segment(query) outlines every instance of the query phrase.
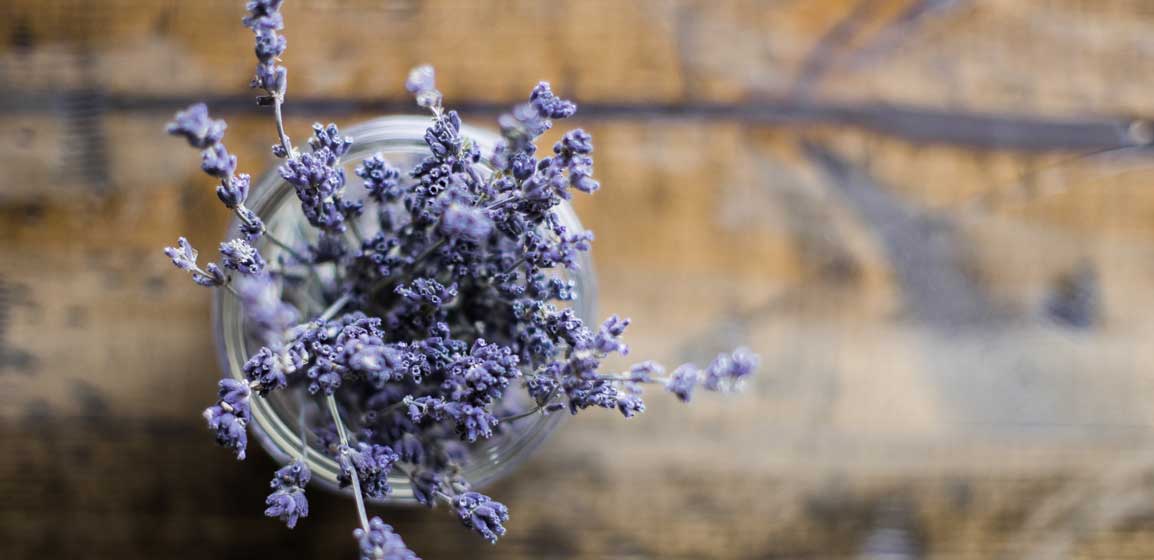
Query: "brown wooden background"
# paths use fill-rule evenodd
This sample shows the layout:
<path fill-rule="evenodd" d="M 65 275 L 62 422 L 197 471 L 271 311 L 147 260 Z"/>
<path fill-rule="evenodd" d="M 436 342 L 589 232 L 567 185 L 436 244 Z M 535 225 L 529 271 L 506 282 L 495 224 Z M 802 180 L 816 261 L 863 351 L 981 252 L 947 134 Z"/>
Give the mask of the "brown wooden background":
<path fill-rule="evenodd" d="M 474 123 L 486 123 L 544 78 L 583 107 L 577 122 L 596 138 L 602 191 L 577 203 L 584 222 L 595 231 L 602 311 L 632 316 L 634 356 L 692 360 L 736 344 L 748 344 L 764 356 L 761 376 L 741 398 L 703 398 L 689 409 L 654 394 L 646 415 L 629 421 L 596 412 L 569 423 L 517 475 L 490 490 L 513 510 L 507 538 L 493 548 L 464 532 L 445 511 L 381 510 L 424 558 L 1145 558 L 1154 556 L 1154 389 L 1151 309 L 1154 304 L 1154 163 L 1144 147 L 1154 136 L 1143 116 L 1154 116 L 1154 5 L 1147 1 L 983 0 L 571 1 L 288 0 L 289 125 L 299 138 L 314 119 L 347 123 L 413 109 L 402 92 L 404 73 L 415 63 L 435 63 L 448 101 Z M 241 465 L 213 445 L 199 417 L 216 379 L 206 293 L 170 269 L 159 249 L 183 232 L 202 248 L 215 243 L 228 221 L 190 151 L 161 133 L 173 110 L 203 98 L 230 121 L 230 144 L 250 173 L 263 170 L 273 128 L 245 88 L 252 63 L 239 0 L 0 0 L 0 558 L 352 558 L 353 508 L 345 497 L 314 493 L 312 515 L 292 532 L 259 515 L 273 463 L 259 451 Z M 1053 297 L 1075 306 L 1090 320 L 1083 328 L 1047 317 L 1044 303 Z"/>

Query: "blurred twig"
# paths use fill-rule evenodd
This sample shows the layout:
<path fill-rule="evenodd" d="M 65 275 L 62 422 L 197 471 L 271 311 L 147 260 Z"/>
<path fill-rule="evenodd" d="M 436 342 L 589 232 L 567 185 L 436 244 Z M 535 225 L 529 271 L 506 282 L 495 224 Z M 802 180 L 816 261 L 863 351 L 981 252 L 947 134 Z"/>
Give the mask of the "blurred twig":
<path fill-rule="evenodd" d="M 848 13 L 820 37 L 801 66 L 798 76 L 790 91 L 790 97 L 801 98 L 809 94 L 830 67 L 834 64 L 838 51 L 854 38 L 860 29 L 864 20 L 868 19 L 876 5 L 875 0 L 859 0 Z"/>
<path fill-rule="evenodd" d="M 881 103 L 804 102 L 795 100 L 766 100 L 729 104 L 704 102 L 674 103 L 631 103 L 597 102 L 581 104 L 581 117 L 587 120 L 709 119 L 767 126 L 798 127 L 831 125 L 857 128 L 918 143 L 941 143 L 979 149 L 1038 152 L 1102 150 L 1146 146 L 1130 132 L 1135 122 L 1144 122 L 1133 118 L 1111 117 L 1072 119 L 1049 118 L 1033 115 L 980 113 Z M 154 96 L 108 93 L 101 100 L 107 113 L 154 114 L 167 116 L 176 109 L 202 99 L 222 115 L 253 111 L 251 98 L 244 96 Z M 365 100 L 330 98 L 294 98 L 295 114 L 304 119 L 368 113 L 383 114 L 411 111 L 409 100 Z M 68 91 L 18 91 L 0 86 L 0 115 L 56 111 Z M 453 104 L 462 114 L 495 115 L 508 110 L 507 103 L 462 100 Z"/>
<path fill-rule="evenodd" d="M 994 307 L 985 291 L 967 272 L 963 240 L 947 220 L 908 207 L 864 171 L 825 146 L 811 141 L 803 141 L 802 149 L 815 167 L 827 176 L 831 185 L 839 192 L 879 239 L 890 260 L 907 308 L 912 315 L 934 326 L 953 327 L 984 322 L 995 316 Z"/>

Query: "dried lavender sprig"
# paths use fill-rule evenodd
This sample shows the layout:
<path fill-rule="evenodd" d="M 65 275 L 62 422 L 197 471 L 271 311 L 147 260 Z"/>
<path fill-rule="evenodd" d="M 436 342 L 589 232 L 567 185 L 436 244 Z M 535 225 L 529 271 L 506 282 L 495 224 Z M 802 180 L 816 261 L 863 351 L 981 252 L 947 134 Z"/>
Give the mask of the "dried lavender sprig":
<path fill-rule="evenodd" d="M 232 285 L 230 278 L 222 272 L 217 264 L 212 262 L 208 263 L 202 269 L 197 263 L 198 251 L 190 245 L 186 238 L 180 236 L 176 247 L 165 247 L 164 252 L 172 261 L 177 268 L 189 272 L 194 282 L 198 285 L 205 287 L 223 287 L 234 295 L 238 295 L 237 291 Z"/>
<path fill-rule="evenodd" d="M 430 65 L 421 65 L 411 69 L 405 84 L 406 90 L 413 94 L 419 106 L 429 109 L 438 120 L 443 116 L 442 95 L 435 85 L 435 69 Z"/>
<path fill-rule="evenodd" d="M 361 560 L 420 560 L 404 543 L 400 536 L 396 533 L 390 525 L 386 524 L 378 517 L 374 517 L 370 520 L 368 529 L 360 528 L 356 529 L 353 534 L 358 543 Z"/>
<path fill-rule="evenodd" d="M 280 11 L 284 0 L 252 0 L 246 3 L 247 15 L 242 19 L 242 23 L 253 31 L 256 41 L 255 53 L 258 60 L 256 75 L 250 83 L 250 87 L 263 90 L 266 94 L 257 99 L 259 105 L 272 105 L 274 110 L 274 118 L 280 143 L 279 150 L 274 149 L 274 155 L 284 158 L 293 158 L 296 154 L 284 125 L 282 107 L 287 86 L 287 70 L 278 63 L 287 46 L 287 40 L 276 32 L 283 29 L 284 22 L 283 15 Z"/>
<path fill-rule="evenodd" d="M 284 522 L 289 529 L 294 528 L 300 517 L 308 517 L 309 509 L 304 489 L 311 477 L 311 473 L 306 464 L 301 460 L 297 459 L 277 471 L 270 483 L 272 491 L 266 499 L 267 508 L 264 513 L 268 517 L 277 518 Z"/>
<path fill-rule="evenodd" d="M 249 192 L 250 178 L 247 174 L 235 174 L 236 158 L 225 149 L 222 141 L 227 126 L 224 121 L 211 118 L 204 103 L 195 103 L 177 114 L 167 127 L 169 134 L 185 137 L 191 146 L 203 149 L 207 161 L 206 172 L 221 179 L 217 190 L 218 195 L 227 208 L 232 210 L 240 222 L 242 232 L 251 239 L 262 236 L 285 251 L 301 264 L 309 264 L 307 259 L 289 245 L 268 232 L 263 223 L 255 213 L 244 204 Z"/>
<path fill-rule="evenodd" d="M 338 313 L 349 303 L 352 301 L 352 293 L 345 293 L 320 314 L 317 319 L 319 321 L 327 321 L 333 318 Z"/>

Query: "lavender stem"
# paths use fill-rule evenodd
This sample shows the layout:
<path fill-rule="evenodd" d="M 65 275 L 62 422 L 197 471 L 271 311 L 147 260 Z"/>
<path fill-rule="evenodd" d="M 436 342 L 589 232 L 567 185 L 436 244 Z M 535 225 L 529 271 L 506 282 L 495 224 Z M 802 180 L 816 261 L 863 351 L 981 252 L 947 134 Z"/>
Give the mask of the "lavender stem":
<path fill-rule="evenodd" d="M 544 404 L 539 404 L 527 411 L 517 414 L 505 417 L 498 418 L 498 422 L 511 422 L 532 416 L 540 412 L 547 406 L 552 403 L 557 393 L 557 387 L 554 387 L 544 400 Z"/>
<path fill-rule="evenodd" d="M 331 304 L 318 318 L 319 321 L 328 321 L 338 313 L 346 304 L 350 302 L 352 298 L 351 293 L 346 293 Z"/>
<path fill-rule="evenodd" d="M 294 151 L 290 140 L 286 132 L 283 120 L 283 114 L 282 110 L 283 100 L 283 94 L 274 94 L 274 114 L 277 132 L 278 136 L 288 158 L 294 157 Z"/>
<path fill-rule="evenodd" d="M 326 399 L 330 413 L 337 428 L 338 434 L 341 444 L 342 453 L 346 453 L 349 448 L 349 441 L 346 428 L 341 419 L 337 403 L 333 394 L 328 394 Z M 361 492 L 358 474 L 354 472 L 351 477 L 353 492 L 357 508 L 359 519 L 363 529 L 366 533 L 370 531 L 370 528 L 363 497 Z"/>

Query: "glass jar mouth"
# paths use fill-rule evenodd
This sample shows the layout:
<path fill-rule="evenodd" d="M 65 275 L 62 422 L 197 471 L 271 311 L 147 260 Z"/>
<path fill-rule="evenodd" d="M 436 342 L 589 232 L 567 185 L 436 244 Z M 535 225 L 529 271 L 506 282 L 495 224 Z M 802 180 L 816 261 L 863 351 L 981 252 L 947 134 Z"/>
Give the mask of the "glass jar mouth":
<path fill-rule="evenodd" d="M 284 396 L 272 398 L 255 397 L 251 400 L 252 418 L 250 433 L 271 456 L 283 464 L 303 456 L 313 474 L 313 480 L 330 489 L 337 490 L 338 465 L 336 461 L 321 451 L 317 437 L 302 433 L 300 426 L 307 404 L 300 398 L 293 402 Z M 539 414 L 518 421 L 514 426 L 471 448 L 470 460 L 460 473 L 474 488 L 481 488 L 509 473 L 545 440 L 567 414 L 558 412 L 550 414 Z M 358 161 L 381 151 L 387 159 L 424 157 L 430 153 L 423 136 L 432 118 L 424 116 L 387 116 L 360 123 L 344 130 L 356 140 L 341 163 L 348 174 Z M 228 376 L 244 382 L 243 364 L 261 346 L 249 337 L 240 303 L 232 293 L 216 290 L 214 295 L 212 319 L 219 365 Z M 278 237 L 295 237 L 285 234 L 305 220 L 296 201 L 294 188 L 282 179 L 273 165 L 255 184 L 246 203 Z M 586 252 L 579 255 L 577 272 L 570 275 L 576 297 L 570 304 L 583 322 L 594 320 L 596 288 L 591 256 Z M 393 491 L 387 498 L 374 501 L 394 503 L 416 502 L 408 478 L 394 471 L 388 478 Z M 485 156 L 492 153 L 499 139 L 493 132 L 463 124 L 460 136 L 473 140 Z M 581 230 L 580 222 L 571 206 L 564 201 L 555 209 L 564 225 Z M 278 249 L 262 238 L 256 245 L 271 262 Z M 239 223 L 235 218 L 229 229 L 230 238 L 239 235 Z M 350 185 L 349 192 L 356 191 L 358 185 Z"/>

